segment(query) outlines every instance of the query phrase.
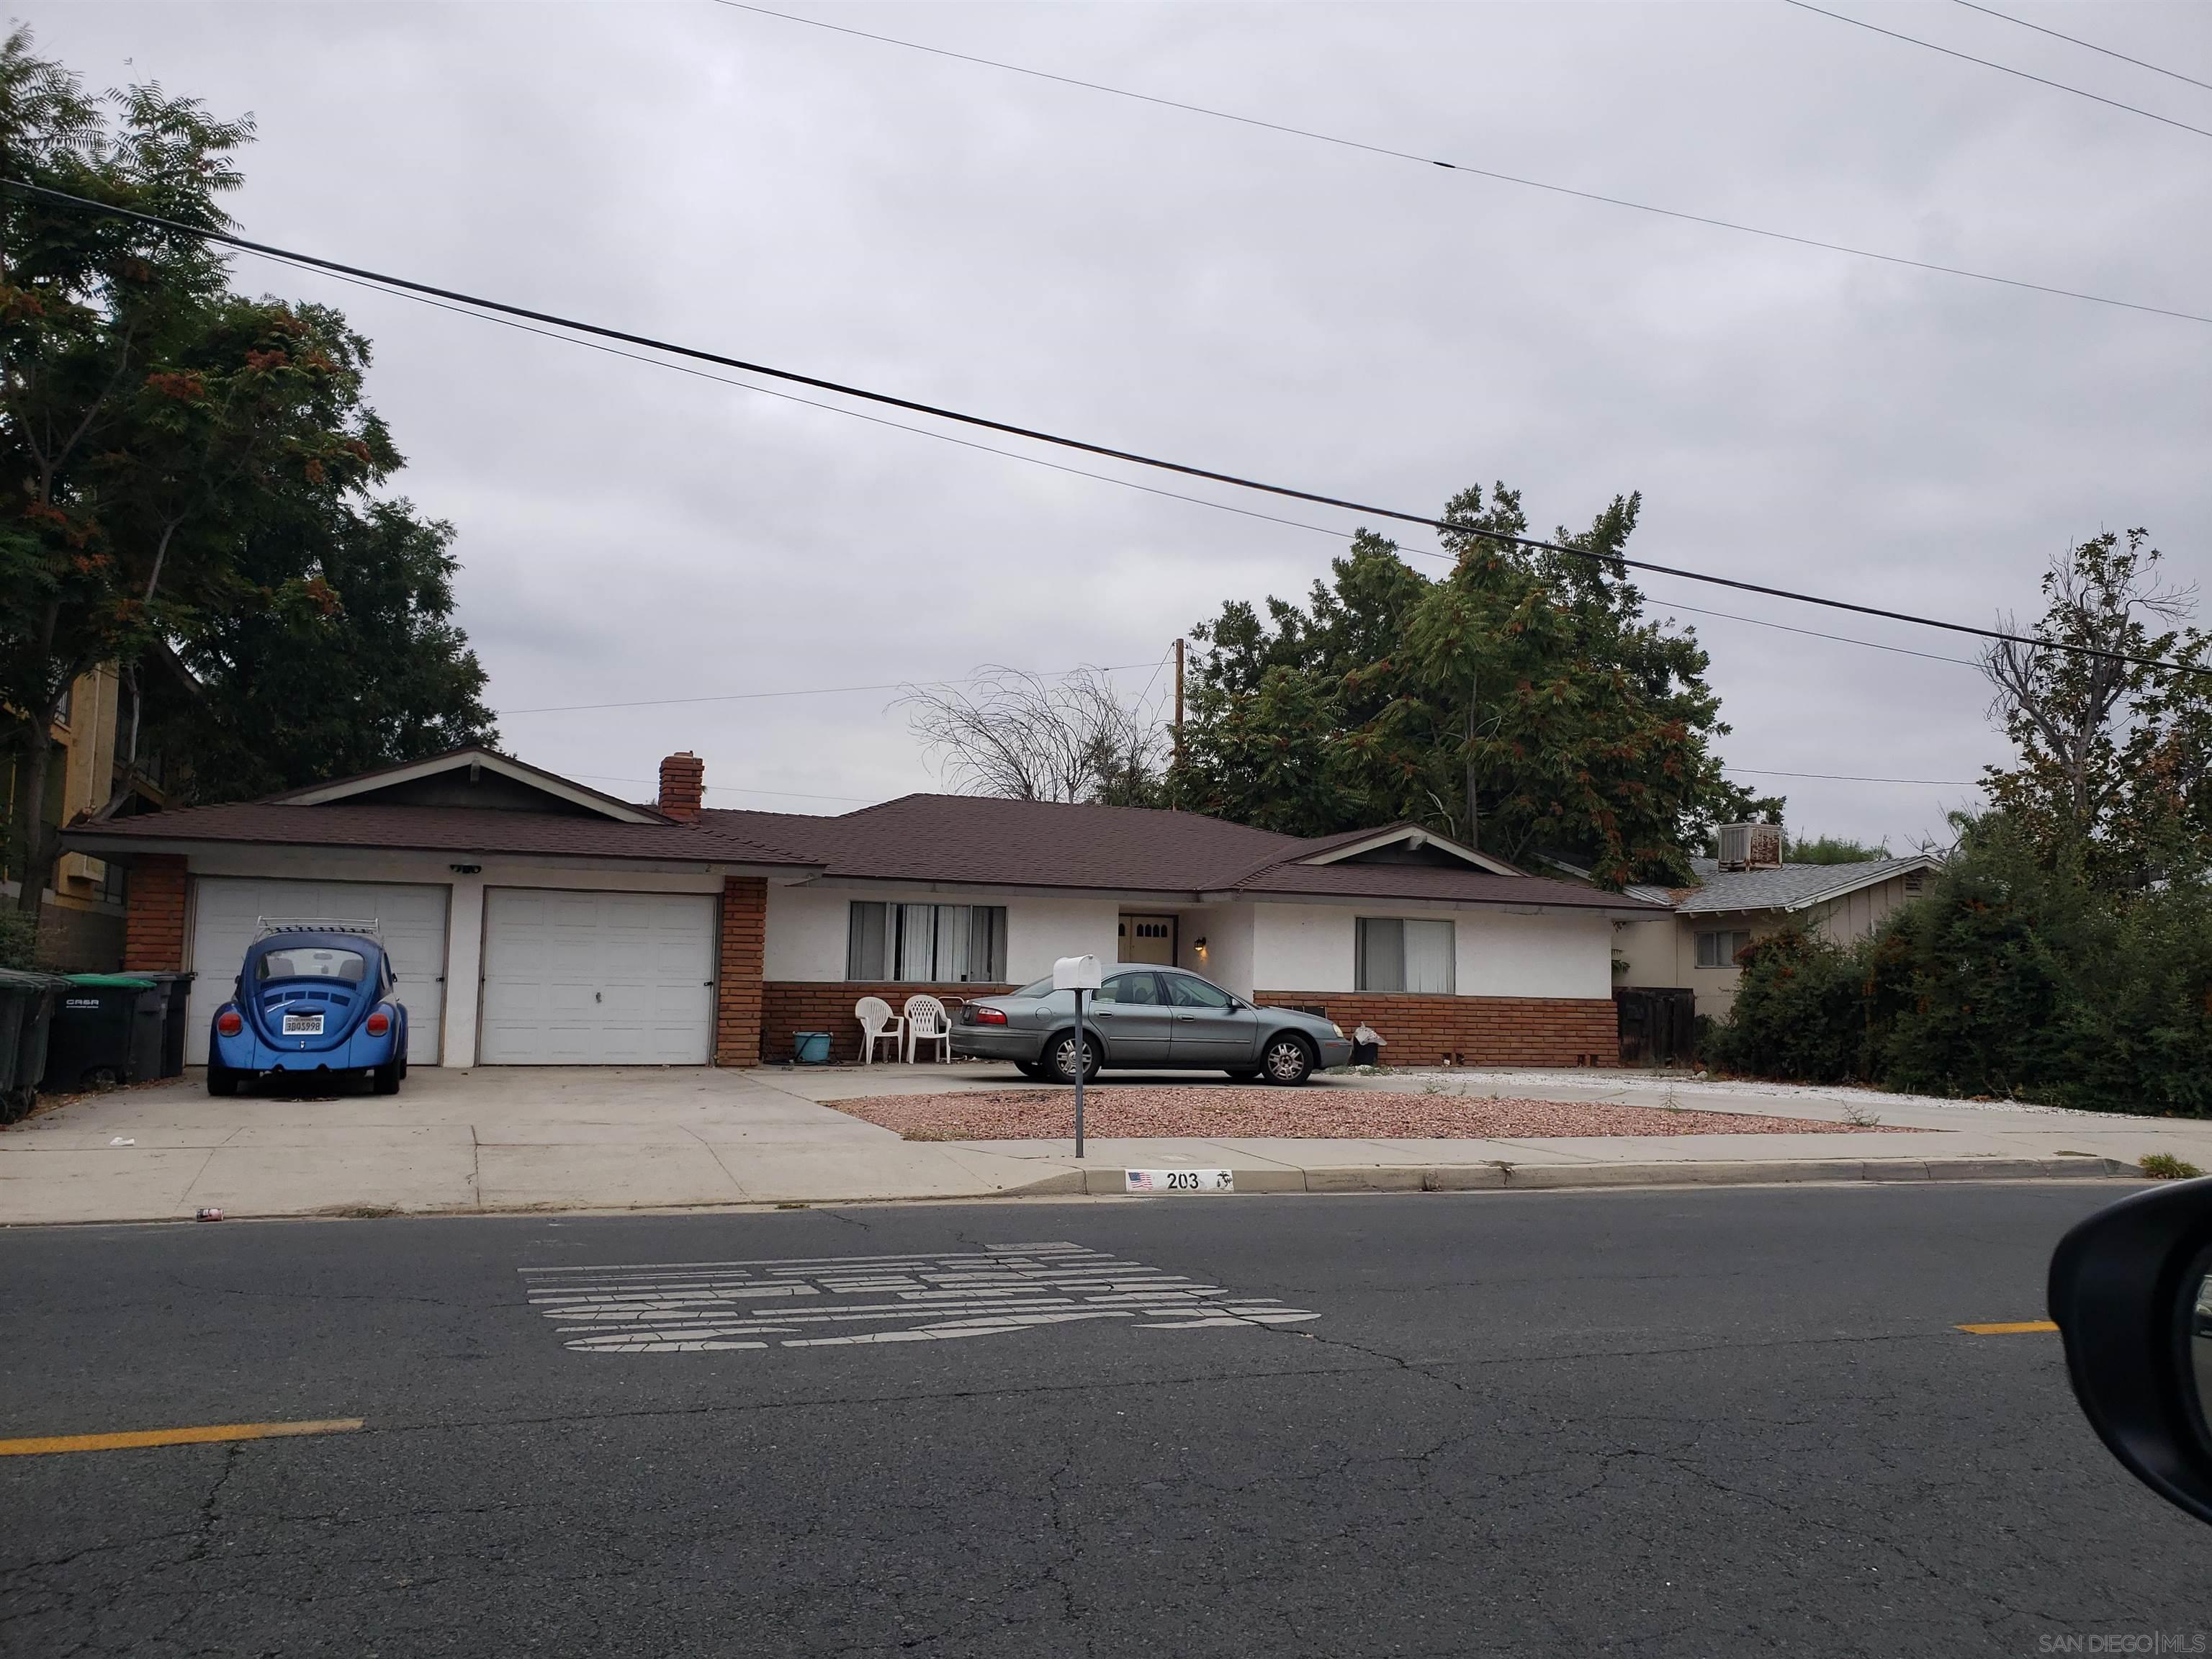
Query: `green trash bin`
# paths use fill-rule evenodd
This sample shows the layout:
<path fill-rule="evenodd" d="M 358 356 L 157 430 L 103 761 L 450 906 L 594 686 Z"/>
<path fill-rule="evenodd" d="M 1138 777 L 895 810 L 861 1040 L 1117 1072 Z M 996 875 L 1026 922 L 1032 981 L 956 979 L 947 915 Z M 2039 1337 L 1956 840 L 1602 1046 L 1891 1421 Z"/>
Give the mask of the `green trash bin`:
<path fill-rule="evenodd" d="M 50 975 L 0 969 L 0 1123 L 13 1123 L 26 1115 L 34 1103 L 39 1084 L 44 1073 L 52 1018 L 66 980 Z"/>
<path fill-rule="evenodd" d="M 158 1058 L 161 1011 L 154 981 L 142 976 L 118 975 L 75 975 L 66 976 L 49 1038 L 46 1069 L 39 1087 L 46 1092 L 64 1093 L 110 1086 L 135 1079 L 146 1040 L 141 1030 L 151 1024 L 155 1054 Z M 142 1005 L 151 1019 L 142 1017 Z"/>

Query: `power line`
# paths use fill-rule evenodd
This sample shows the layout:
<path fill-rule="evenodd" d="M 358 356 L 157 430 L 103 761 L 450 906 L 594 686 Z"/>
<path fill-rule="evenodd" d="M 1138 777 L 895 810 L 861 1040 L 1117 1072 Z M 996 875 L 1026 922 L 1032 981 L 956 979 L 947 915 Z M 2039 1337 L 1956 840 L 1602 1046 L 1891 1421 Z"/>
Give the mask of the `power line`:
<path fill-rule="evenodd" d="M 2211 83 L 2047 27 L 1985 5 L 1976 3 L 1976 0 L 1954 0 L 1958 3 L 1969 9 L 2015 25 L 2154 72 L 2211 91 Z"/>
<path fill-rule="evenodd" d="M 957 679 L 920 682 L 908 681 L 847 686 L 769 690 L 746 692 L 574 705 L 543 706 L 497 711 L 502 720 L 513 715 L 606 710 L 903 690 L 914 685 L 954 686 L 977 684 L 990 677 L 973 676 Z M 1155 666 L 1144 663 L 1100 666 L 1096 672 L 1106 673 Z M 1039 675 L 1036 678 L 1066 678 L 1085 672 L 1083 667 Z"/>
<path fill-rule="evenodd" d="M 487 314 L 359 277 L 335 276 L 336 281 L 552 340 L 1005 459 L 1121 488 L 1346 540 L 1352 532 L 1286 518 L 1048 460 L 732 378 L 495 315 Z M 1979 669 L 1978 662 L 1667 600 L 1667 608 L 1824 640 Z M 582 711 L 725 700 L 720 696 L 503 710 L 500 715 Z M 1456 564 L 1455 556 L 1441 550 L 1392 542 L 1397 552 Z M 319 275 L 336 275 L 284 256 L 257 252 L 252 256 Z M 899 689 L 886 684 L 833 690 L 872 690 Z M 812 694 L 808 692 L 737 694 L 740 696 Z"/>
<path fill-rule="evenodd" d="M 1348 532 L 1079 468 L 830 404 L 609 345 L 430 298 L 426 295 L 362 276 L 343 275 L 307 259 L 248 248 L 250 255 L 295 269 L 330 276 L 350 285 L 550 339 L 827 412 L 1059 472 L 1267 522 L 1316 532 L 1342 539 Z"/>
<path fill-rule="evenodd" d="M 1870 22 L 1810 3 L 1810 0 L 1784 0 L 1784 3 L 1945 55 L 1985 67 L 2148 118 L 2196 135 L 2212 138 L 2212 131 L 2075 87 L 1883 27 Z"/>
<path fill-rule="evenodd" d="M 994 59 L 732 0 L 716 0 L 726 7 L 784 21 L 1299 138 L 1609 206 L 1878 262 L 2201 324 L 2212 324 L 2212 315 L 2155 306 L 1860 247 L 1613 196 L 1243 114 Z"/>
<path fill-rule="evenodd" d="M 1638 570 L 1967 635 L 2169 671 L 2212 675 L 2210 668 L 2075 645 L 1845 600 L 1499 532 L 1144 454 L 656 338 L 361 268 L 12 179 L 0 178 L 2 185 L 96 212 L 348 277 L 359 278 L 481 309 L 804 386 L 915 413 L 1181 476 L 1423 526 L 1444 534 L 1556 554 L 1618 570 Z"/>
<path fill-rule="evenodd" d="M 1952 780 L 1936 780 L 1818 774 L 1738 767 L 1724 764 L 1723 770 L 1753 775 L 1855 782 L 1939 787 L 1980 787 L 1979 781 Z"/>
<path fill-rule="evenodd" d="M 1950 663 L 1980 670 L 1981 664 L 1973 659 L 1953 657 L 1789 625 L 1763 619 L 1703 609 L 1671 600 L 1654 599 L 1665 609 L 1687 611 L 1698 615 L 1732 620 L 1756 626 L 1931 660 Z"/>

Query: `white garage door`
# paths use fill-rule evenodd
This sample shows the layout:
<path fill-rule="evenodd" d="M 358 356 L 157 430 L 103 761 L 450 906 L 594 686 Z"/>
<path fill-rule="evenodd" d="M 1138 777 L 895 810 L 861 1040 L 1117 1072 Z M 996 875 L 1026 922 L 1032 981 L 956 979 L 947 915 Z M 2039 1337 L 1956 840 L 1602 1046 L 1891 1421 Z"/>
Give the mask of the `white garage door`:
<path fill-rule="evenodd" d="M 205 1063 L 214 1011 L 232 997 L 245 951 L 255 934 L 258 919 L 375 921 L 397 977 L 396 997 L 408 1009 L 410 1065 L 436 1065 L 440 1055 L 446 959 L 448 889 L 445 886 L 200 877 L 195 879 L 192 960 L 196 977 L 191 988 L 187 1063 Z"/>
<path fill-rule="evenodd" d="M 714 900 L 707 896 L 493 889 L 487 891 L 480 1060 L 486 1064 L 704 1064 L 709 1057 L 713 1013 Z"/>

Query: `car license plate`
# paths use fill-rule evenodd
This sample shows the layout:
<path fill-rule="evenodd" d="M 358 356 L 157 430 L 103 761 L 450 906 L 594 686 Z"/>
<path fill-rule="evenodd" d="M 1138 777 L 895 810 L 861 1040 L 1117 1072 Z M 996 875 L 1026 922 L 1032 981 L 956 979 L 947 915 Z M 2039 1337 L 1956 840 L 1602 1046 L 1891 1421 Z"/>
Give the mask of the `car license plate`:
<path fill-rule="evenodd" d="M 283 1034 L 289 1036 L 319 1036 L 324 1032 L 324 1016 L 321 1012 L 309 1013 L 286 1012 L 283 1018 Z"/>

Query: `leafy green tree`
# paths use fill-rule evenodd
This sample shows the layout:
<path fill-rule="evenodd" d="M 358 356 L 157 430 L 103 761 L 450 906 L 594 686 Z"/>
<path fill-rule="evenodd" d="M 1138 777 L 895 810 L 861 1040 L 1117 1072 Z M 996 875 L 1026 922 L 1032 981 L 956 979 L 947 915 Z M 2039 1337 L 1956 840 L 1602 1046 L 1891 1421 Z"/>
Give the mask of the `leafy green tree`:
<path fill-rule="evenodd" d="M 1706 1037 L 1705 1057 L 1719 1068 L 1802 1082 L 1863 1080 L 1897 1089 L 1941 1095 L 2023 1098 L 2096 1110 L 2212 1115 L 2212 883 L 2185 877 L 2135 892 L 2100 890 L 2076 863 L 2054 863 L 2035 819 L 1997 811 L 1960 821 L 1960 842 L 1926 892 L 1849 950 L 1795 931 L 1757 941 L 1745 953 L 1734 1010 Z"/>
<path fill-rule="evenodd" d="M 464 744 L 496 742 L 493 717 L 480 700 L 486 677 L 453 616 L 452 526 L 421 519 L 405 501 L 313 502 L 313 512 L 273 516 L 245 535 L 223 605 L 206 607 L 179 649 L 197 684 L 157 734 L 164 750 L 191 757 L 192 799 L 204 801 L 249 797 L 424 757 Z"/>
<path fill-rule="evenodd" d="M 58 847 L 44 812 L 46 732 L 70 684 L 94 665 L 113 661 L 128 672 L 160 642 L 190 631 L 201 603 L 228 583 L 241 526 L 272 495 L 334 498 L 379 479 L 397 461 L 379 423 L 359 399 L 367 347 L 332 312 L 230 295 L 224 265 L 202 238 L 84 210 L 21 189 L 0 190 L 0 448 L 9 484 L 0 495 L 0 679 L 7 747 L 18 763 L 21 908 L 36 914 Z M 228 224 L 215 199 L 240 181 L 229 156 L 251 134 L 247 124 L 215 122 L 195 103 L 143 86 L 116 95 L 113 130 L 62 65 L 37 57 L 20 28 L 0 46 L 0 163 L 11 179 L 212 229 Z"/>
<path fill-rule="evenodd" d="M 2194 592 L 2161 586 L 2159 553 L 2139 528 L 2086 541 L 2055 560 L 2042 582 L 2046 611 L 2027 630 L 2034 644 L 1997 642 L 1984 652 L 1984 670 L 1997 692 L 1991 713 L 2019 751 L 2014 766 L 1988 769 L 1985 785 L 1992 802 L 2031 835 L 2049 865 L 2075 864 L 2084 878 L 2105 889 L 2142 888 L 2178 873 L 2212 867 L 2212 641 L 2185 622 L 2194 611 Z M 2165 669 L 2122 659 L 2166 659 L 2178 666 Z"/>
<path fill-rule="evenodd" d="M 226 263 L 204 238 L 106 216 L 18 188 L 0 188 L 0 736 L 21 779 L 11 826 L 23 908 L 35 915 L 58 846 L 45 812 L 46 732 L 70 683 L 96 664 L 116 664 L 131 694 L 123 755 L 136 761 L 149 676 L 185 690 L 189 708 L 166 717 L 205 799 L 297 783 L 490 736 L 480 669 L 452 619 L 450 528 L 370 494 L 401 465 L 386 428 L 362 397 L 370 346 L 334 309 L 232 293 Z M 251 137 L 251 123 L 214 121 L 198 103 L 142 86 L 109 95 L 112 118 L 19 28 L 0 46 L 0 170 L 8 179 L 210 230 L 228 227 L 216 199 L 242 181 L 232 157 Z"/>
<path fill-rule="evenodd" d="M 1824 836 L 1811 837 L 1790 836 L 1788 842 L 1786 857 L 1790 863 L 1814 865 L 1839 865 L 1882 860 L 1892 856 L 1886 843 L 1877 844 L 1863 843 L 1850 838 Z"/>
<path fill-rule="evenodd" d="M 1686 854 L 1717 822 L 1779 814 L 1779 799 L 1754 799 L 1726 781 L 1710 743 L 1725 732 L 1696 639 L 1645 619 L 1641 593 L 1605 556 L 1620 554 L 1637 521 L 1638 497 L 1615 498 L 1585 532 L 1558 531 L 1554 539 L 1598 557 L 1523 550 L 1504 538 L 1528 530 L 1517 493 L 1466 490 L 1446 507 L 1455 568 L 1434 580 L 1411 568 L 1389 539 L 1364 531 L 1303 607 L 1270 598 L 1266 618 L 1241 601 L 1193 631 L 1201 646 L 1175 793 L 1191 809 L 1290 833 L 1322 834 L 1389 819 L 1419 821 L 1513 861 L 1543 854 L 1574 858 L 1612 886 L 1639 879 L 1688 880 Z"/>

